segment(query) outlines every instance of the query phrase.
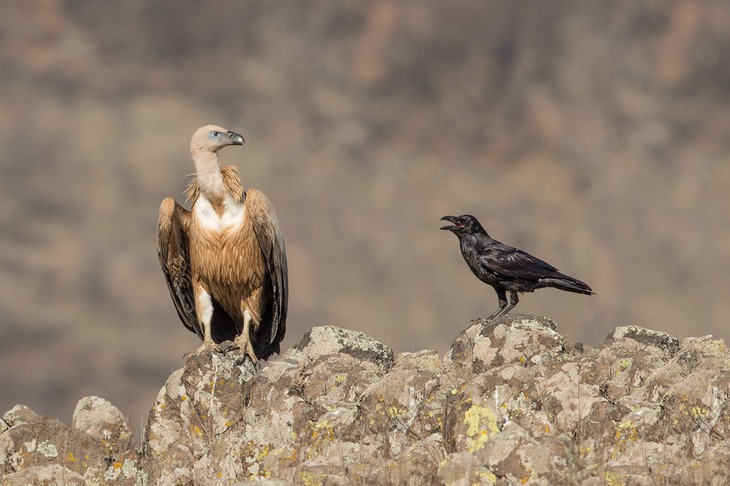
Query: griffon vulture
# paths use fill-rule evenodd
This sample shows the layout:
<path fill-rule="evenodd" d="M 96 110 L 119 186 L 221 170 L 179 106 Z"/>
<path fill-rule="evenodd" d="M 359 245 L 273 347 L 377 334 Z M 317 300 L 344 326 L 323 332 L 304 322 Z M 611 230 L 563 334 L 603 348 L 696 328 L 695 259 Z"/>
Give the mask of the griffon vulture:
<path fill-rule="evenodd" d="M 220 349 L 219 344 L 230 339 L 243 356 L 248 355 L 254 363 L 278 352 L 285 333 L 288 291 L 287 264 L 283 236 L 273 207 L 264 194 L 256 189 L 244 190 L 236 168 L 232 166 L 222 167 L 217 152 L 228 145 L 244 145 L 243 136 L 215 125 L 208 125 L 196 130 L 189 146 L 197 172 L 186 189 L 186 197 L 193 202 L 190 212 L 169 196 L 161 204 L 158 222 L 158 256 L 176 310 L 184 326 L 204 340 L 195 353 Z"/>

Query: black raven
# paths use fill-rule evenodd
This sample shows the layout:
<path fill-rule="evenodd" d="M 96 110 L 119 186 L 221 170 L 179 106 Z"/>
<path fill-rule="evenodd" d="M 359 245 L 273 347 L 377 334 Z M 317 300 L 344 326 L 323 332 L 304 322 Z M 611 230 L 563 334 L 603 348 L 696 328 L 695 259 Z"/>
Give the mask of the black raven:
<path fill-rule="evenodd" d="M 490 237 L 475 217 L 470 214 L 460 216 L 445 216 L 440 219 L 454 223 L 440 228 L 453 232 L 459 239 L 462 254 L 471 271 L 482 281 L 492 286 L 498 295 L 499 307 L 487 320 L 491 320 L 512 310 L 518 302 L 518 293 L 531 292 L 539 288 L 552 287 L 571 292 L 589 295 L 594 293 L 588 285 L 581 281 L 561 273 L 553 266 L 521 250 L 504 244 Z M 507 290 L 510 294 L 509 305 L 506 298 Z"/>

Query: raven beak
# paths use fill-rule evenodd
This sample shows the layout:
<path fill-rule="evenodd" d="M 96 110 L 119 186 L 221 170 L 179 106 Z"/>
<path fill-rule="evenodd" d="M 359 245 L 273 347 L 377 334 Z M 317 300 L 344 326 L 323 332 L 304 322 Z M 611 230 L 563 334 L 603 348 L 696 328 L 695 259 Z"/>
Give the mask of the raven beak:
<path fill-rule="evenodd" d="M 439 219 L 443 220 L 448 221 L 456 224 L 452 225 L 447 225 L 440 228 L 442 230 L 446 230 L 453 231 L 457 229 L 456 222 L 457 224 L 458 218 L 454 216 L 445 216 Z"/>
<path fill-rule="evenodd" d="M 233 145 L 244 145 L 245 143 L 243 136 L 235 132 L 231 131 L 227 131 L 227 135 L 229 139 Z"/>

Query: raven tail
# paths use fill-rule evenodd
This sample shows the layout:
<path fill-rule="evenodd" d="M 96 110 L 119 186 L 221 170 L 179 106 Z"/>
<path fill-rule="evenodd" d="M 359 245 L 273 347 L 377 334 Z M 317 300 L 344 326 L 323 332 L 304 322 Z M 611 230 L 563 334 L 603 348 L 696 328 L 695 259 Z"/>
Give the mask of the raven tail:
<path fill-rule="evenodd" d="M 540 278 L 540 287 L 551 287 L 570 292 L 588 295 L 594 294 L 591 288 L 583 282 L 577 279 L 564 275 L 559 276 L 561 277 L 545 278 Z"/>

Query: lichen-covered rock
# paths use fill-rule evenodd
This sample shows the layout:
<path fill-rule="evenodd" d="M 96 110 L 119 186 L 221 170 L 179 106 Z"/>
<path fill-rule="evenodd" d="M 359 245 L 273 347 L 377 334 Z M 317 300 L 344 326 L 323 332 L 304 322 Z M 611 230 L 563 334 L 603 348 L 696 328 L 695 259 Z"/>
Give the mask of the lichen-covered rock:
<path fill-rule="evenodd" d="M 280 360 L 272 360 L 256 375 L 254 368 L 236 365 L 235 356 L 205 353 L 190 358 L 184 369 L 174 372 L 157 398 L 147 428 L 145 449 L 149 479 L 156 484 L 188 483 L 202 477 L 225 484 L 238 480 L 257 480 L 270 478 L 278 470 L 278 477 L 293 481 L 326 476 L 328 481 L 348 481 L 347 465 L 362 462 L 362 457 L 375 457 L 376 445 L 362 440 L 360 433 L 354 433 L 358 399 L 371 384 L 386 374 L 393 364 L 393 354 L 390 349 L 362 333 L 327 326 L 311 329 L 298 345 L 286 352 Z"/>
<path fill-rule="evenodd" d="M 246 403 L 246 383 L 255 373 L 254 366 L 247 360 L 239 364 L 235 355 L 224 355 L 216 353 L 202 353 L 189 357 L 184 368 L 174 372 L 161 390 L 151 411 L 145 433 L 144 456 L 149 481 L 153 484 L 189 484 L 202 477 L 214 478 L 229 482 L 235 481 L 239 472 L 234 460 L 239 454 L 229 455 L 220 453 L 220 444 L 235 436 L 232 429 L 242 418 Z M 239 446 L 238 441 L 234 441 L 231 447 Z"/>
<path fill-rule="evenodd" d="M 451 485 L 578 484 L 585 486 L 612 484 L 730 484 L 730 354 L 724 342 L 707 337 L 678 340 L 668 334 L 635 326 L 618 327 L 596 348 L 568 344 L 550 320 L 517 314 L 490 321 L 478 320 L 460 334 L 442 360 L 434 350 L 394 355 L 388 347 L 361 333 L 329 326 L 314 328 L 295 346 L 257 371 L 248 361 L 239 365 L 236 354 L 202 354 L 192 357 L 168 378 L 151 412 L 141 455 L 128 441 L 128 429 L 119 411 L 104 400 L 89 396 L 79 402 L 71 427 L 19 405 L 3 415 L 0 425 L 0 468 L 3 484 L 119 484 L 128 485 L 259 484 L 447 484 Z"/>
<path fill-rule="evenodd" d="M 284 358 L 293 360 L 302 363 L 315 360 L 322 357 L 333 354 L 347 354 L 358 360 L 374 363 L 386 371 L 393 365 L 393 350 L 363 333 L 344 329 L 333 326 L 320 326 L 313 328 L 305 334 L 300 343 L 292 348 L 285 354 Z"/>
<path fill-rule="evenodd" d="M 58 464 L 51 464 L 44 466 L 32 466 L 13 473 L 7 474 L 2 476 L 2 486 L 55 486 L 59 485 L 70 486 L 85 486 L 88 484 L 84 476 L 73 471 Z"/>
<path fill-rule="evenodd" d="M 557 332 L 555 323 L 549 319 L 521 314 L 502 316 L 491 321 L 480 319 L 471 322 L 471 326 L 459 335 L 446 355 L 445 364 L 469 373 L 477 374 L 496 366 L 513 363 L 536 365 L 546 360 L 553 360 L 560 357 L 566 347 L 563 337 Z"/>
<path fill-rule="evenodd" d="M 404 353 L 398 356 L 391 371 L 369 386 L 359 397 L 359 402 L 356 426 L 366 422 L 371 431 L 382 438 L 383 446 L 395 455 L 400 455 L 403 445 L 413 445 L 408 436 L 423 439 L 431 437 L 436 433 L 440 437 L 442 426 L 442 392 L 438 376 L 441 365 L 439 355 L 434 351 L 422 351 L 417 353 Z"/>
<path fill-rule="evenodd" d="M 274 477 L 294 482 L 325 482 L 335 484 L 348 484 L 357 478 L 374 474 L 384 461 L 384 437 L 360 420 L 362 398 L 372 384 L 383 378 L 393 366 L 393 351 L 363 333 L 327 326 L 313 329 L 307 333 L 299 344 L 284 354 L 281 361 L 270 363 L 251 383 L 251 402 L 247 411 L 243 434 L 265 449 L 258 464 L 249 466 L 249 471 L 256 470 L 250 479 Z"/>
<path fill-rule="evenodd" d="M 16 406 L 4 416 L 10 427 L 0 435 L 0 472 L 4 474 L 3 484 L 64 484 L 58 482 L 58 478 L 68 478 L 67 484 L 71 484 L 78 479 L 88 484 L 107 484 L 132 485 L 144 483 L 144 473 L 141 469 L 138 454 L 130 450 L 121 451 L 109 449 L 105 444 L 86 432 L 69 426 L 54 418 L 41 416 L 24 406 Z M 115 475 L 114 471 L 119 463 L 120 473 Z"/>
<path fill-rule="evenodd" d="M 451 454 L 442 464 L 439 470 L 439 477 L 444 484 L 539 484 L 544 485 L 575 484 L 579 476 L 579 470 L 573 454 L 570 439 L 566 437 L 541 436 L 536 438 L 514 423 L 510 422 L 499 433 L 478 442 L 469 453 L 463 451 Z"/>
<path fill-rule="evenodd" d="M 41 417 L 28 407 L 24 405 L 20 404 L 14 407 L 3 415 L 3 421 L 6 425 L 6 429 L 18 425 L 30 423 L 39 420 Z"/>
<path fill-rule="evenodd" d="M 112 456 L 125 451 L 129 449 L 131 444 L 131 433 L 124 417 L 117 408 L 105 399 L 93 395 L 79 400 L 74 412 L 71 426 L 85 432 L 97 440 L 108 452 Z"/>
<path fill-rule="evenodd" d="M 663 332 L 648 329 L 637 326 L 621 326 L 614 329 L 607 337 L 607 344 L 613 340 L 626 339 L 631 339 L 645 346 L 652 346 L 660 349 L 670 357 L 675 355 L 680 346 L 680 341 L 675 337 Z"/>
<path fill-rule="evenodd" d="M 49 417 L 38 417 L 38 419 L 11 427 L 0 438 L 0 457 L 7 457 L 7 463 L 13 471 L 48 465 L 50 461 L 62 463 L 65 468 L 81 475 L 100 476 L 106 468 L 105 453 L 98 443 L 89 435 L 71 428 L 56 419 Z"/>

